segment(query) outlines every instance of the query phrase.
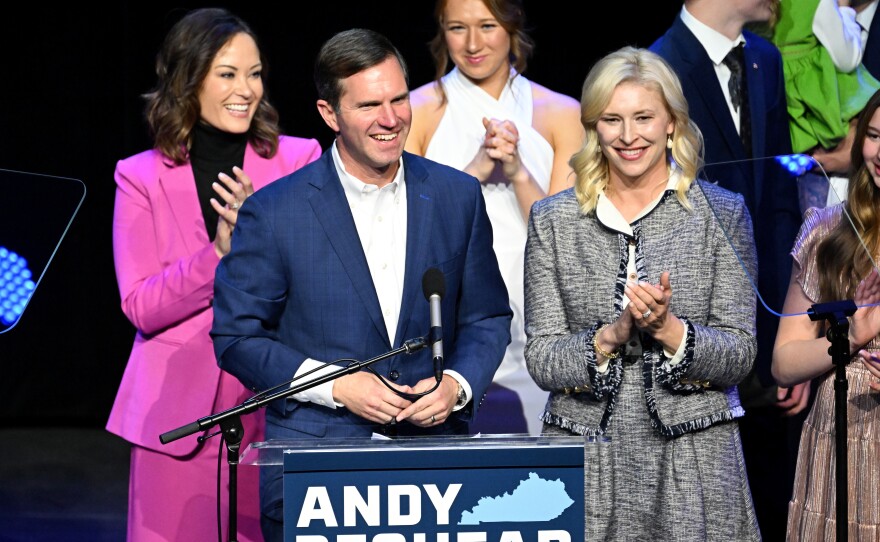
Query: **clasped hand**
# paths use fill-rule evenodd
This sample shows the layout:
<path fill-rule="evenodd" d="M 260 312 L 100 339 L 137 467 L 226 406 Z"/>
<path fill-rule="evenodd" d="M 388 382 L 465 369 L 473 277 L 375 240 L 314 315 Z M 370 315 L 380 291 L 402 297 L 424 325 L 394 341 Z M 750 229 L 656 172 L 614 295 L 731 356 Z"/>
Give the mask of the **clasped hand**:
<path fill-rule="evenodd" d="M 518 152 L 519 133 L 515 124 L 509 120 L 503 120 L 483 118 L 482 122 L 486 131 L 480 149 L 465 170 L 484 182 L 489 179 L 497 164 L 501 165 L 502 172 L 505 178 L 512 182 L 516 182 L 520 173 L 524 168 Z"/>
<path fill-rule="evenodd" d="M 851 347 L 860 348 L 868 343 L 880 334 L 880 307 L 875 305 L 880 302 L 880 277 L 876 269 L 872 269 L 868 276 L 860 282 L 855 292 L 854 301 L 858 307 L 850 321 L 850 333 Z M 873 351 L 860 350 L 858 353 L 865 368 L 872 374 L 875 379 L 880 379 L 880 357 L 877 352 Z M 880 382 L 874 380 L 868 384 L 874 391 L 880 391 Z"/>
<path fill-rule="evenodd" d="M 618 318 L 608 329 L 613 335 L 613 343 L 619 346 L 627 341 L 632 334 L 634 328 L 646 333 L 660 342 L 665 349 L 675 351 L 680 343 L 683 331 L 683 325 L 679 319 L 668 310 L 672 295 L 672 291 L 669 272 L 662 272 L 659 284 L 653 285 L 647 282 L 627 282 L 625 289 L 625 294 L 629 300 L 627 307 L 623 310 Z"/>
<path fill-rule="evenodd" d="M 225 173 L 219 173 L 218 178 L 221 182 L 213 182 L 212 187 L 220 199 L 211 198 L 210 203 L 212 207 L 219 215 L 216 234 L 214 242 L 215 250 L 220 258 L 229 253 L 231 246 L 231 236 L 237 221 L 238 210 L 245 199 L 254 193 L 252 181 L 244 171 L 236 166 L 232 169 L 236 177 L 235 181 Z M 225 202 L 221 204 L 219 200 Z"/>
<path fill-rule="evenodd" d="M 334 381 L 333 392 L 334 400 L 344 405 L 348 410 L 361 417 L 379 424 L 387 424 L 406 420 L 419 427 L 429 427 L 441 424 L 449 417 L 456 402 L 458 385 L 455 379 L 445 374 L 436 390 L 413 401 L 406 399 L 379 381 L 377 377 L 368 372 L 363 371 L 342 377 Z M 436 380 L 433 376 L 422 380 L 413 386 L 400 385 L 388 383 L 395 391 L 407 394 L 417 394 L 426 392 L 436 385 Z"/>
<path fill-rule="evenodd" d="M 880 334 L 880 307 L 875 305 L 880 302 L 880 276 L 874 268 L 869 275 L 858 284 L 854 297 L 854 301 L 858 308 L 850 320 L 850 328 L 849 335 L 852 343 L 851 348 L 855 350 L 859 349 Z"/>

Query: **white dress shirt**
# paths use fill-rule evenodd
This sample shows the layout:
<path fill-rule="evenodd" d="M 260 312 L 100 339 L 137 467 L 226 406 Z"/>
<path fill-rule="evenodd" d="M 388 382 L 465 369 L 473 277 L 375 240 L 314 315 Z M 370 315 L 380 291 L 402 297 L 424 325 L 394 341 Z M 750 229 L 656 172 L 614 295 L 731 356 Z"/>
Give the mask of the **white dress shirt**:
<path fill-rule="evenodd" d="M 340 180 L 351 211 L 376 291 L 390 343 L 395 344 L 403 290 L 406 260 L 407 205 L 405 176 L 402 157 L 399 162 L 398 170 L 392 182 L 380 188 L 375 185 L 363 182 L 347 172 L 334 142 L 330 150 Z M 304 402 L 311 402 L 332 408 L 345 406 L 333 400 L 333 380 L 293 395 L 292 398 Z M 308 378 L 315 378 L 339 370 L 338 366 L 307 358 L 296 373 L 296 377 L 317 368 Z M 469 402 L 472 396 L 470 385 L 458 372 L 444 369 L 444 374 L 448 374 L 460 383 Z M 453 410 L 460 410 L 460 405 Z"/>
<path fill-rule="evenodd" d="M 813 18 L 812 27 L 815 36 L 828 52 L 836 68 L 841 72 L 847 73 L 852 71 L 861 63 L 864 47 L 864 40 L 862 36 L 862 30 L 857 21 L 855 9 L 839 6 L 836 0 L 820 0 Z"/>
<path fill-rule="evenodd" d="M 868 33 L 873 19 L 877 10 L 878 4 L 878 0 L 873 0 L 867 4 L 864 8 L 857 12 L 855 18 L 860 27 L 861 31 L 860 35 L 863 48 L 867 45 Z"/>
<path fill-rule="evenodd" d="M 739 134 L 740 128 L 740 115 L 733 105 L 728 87 L 731 74 L 730 69 L 722 62 L 731 50 L 741 43 L 746 43 L 742 33 L 732 41 L 725 36 L 701 22 L 688 12 L 683 5 L 680 17 L 685 25 L 695 36 L 702 45 L 713 63 L 720 86 L 728 105 L 730 115 Z"/>
<path fill-rule="evenodd" d="M 347 173 L 334 141 L 330 151 L 356 226 L 359 238 L 370 269 L 371 276 L 379 301 L 390 342 L 394 344 L 401 303 L 405 268 L 407 219 L 406 188 L 402 157 L 394 181 L 380 188 L 362 181 Z M 304 402 L 311 402 L 332 408 L 342 405 L 334 401 L 332 393 L 333 380 L 293 395 L 292 398 Z M 311 373 L 308 378 L 313 378 L 336 371 L 339 367 L 308 358 L 300 365 L 297 376 L 317 368 L 316 373 Z"/>

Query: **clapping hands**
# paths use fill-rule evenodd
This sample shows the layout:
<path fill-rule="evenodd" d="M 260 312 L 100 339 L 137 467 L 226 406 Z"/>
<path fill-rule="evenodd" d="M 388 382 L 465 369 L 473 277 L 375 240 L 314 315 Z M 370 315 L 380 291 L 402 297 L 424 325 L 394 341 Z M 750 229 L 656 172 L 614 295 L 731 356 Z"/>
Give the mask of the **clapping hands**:
<path fill-rule="evenodd" d="M 254 193 L 252 182 L 247 174 L 239 167 L 233 167 L 233 172 L 236 176 L 235 180 L 224 173 L 218 173 L 219 182 L 214 182 L 212 186 L 219 198 L 211 198 L 210 202 L 212 207 L 219 215 L 217 230 L 214 242 L 215 250 L 220 258 L 229 253 L 231 246 L 231 236 L 237 221 L 238 210 L 245 199 Z M 219 200 L 224 201 L 222 205 Z"/>
<path fill-rule="evenodd" d="M 502 172 L 505 178 L 512 182 L 517 182 L 519 176 L 525 169 L 520 159 L 518 151 L 519 133 L 515 124 L 509 120 L 503 120 L 483 118 L 482 122 L 486 131 L 480 149 L 465 170 L 484 182 L 491 177 L 496 165 L 500 164 Z"/>

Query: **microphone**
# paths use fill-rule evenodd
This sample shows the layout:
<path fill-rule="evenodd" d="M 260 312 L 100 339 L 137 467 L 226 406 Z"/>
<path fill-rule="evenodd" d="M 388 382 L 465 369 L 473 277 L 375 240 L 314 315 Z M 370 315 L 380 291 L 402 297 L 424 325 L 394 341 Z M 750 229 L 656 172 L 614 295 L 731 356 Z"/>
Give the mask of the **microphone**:
<path fill-rule="evenodd" d="M 441 301 L 445 293 L 445 279 L 443 274 L 439 269 L 431 267 L 424 273 L 422 281 L 423 292 L 430 305 L 430 321 L 431 325 L 428 342 L 432 347 L 435 377 L 438 383 L 442 380 L 443 368 Z"/>

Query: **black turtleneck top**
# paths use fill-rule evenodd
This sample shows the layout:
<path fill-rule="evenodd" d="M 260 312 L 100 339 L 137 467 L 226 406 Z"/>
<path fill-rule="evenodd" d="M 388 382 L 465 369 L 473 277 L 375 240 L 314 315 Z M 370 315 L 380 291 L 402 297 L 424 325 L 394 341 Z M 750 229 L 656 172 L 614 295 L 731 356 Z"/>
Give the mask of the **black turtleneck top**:
<path fill-rule="evenodd" d="M 233 165 L 242 168 L 247 141 L 247 133 L 233 134 L 218 129 L 204 122 L 198 122 L 193 129 L 193 136 L 189 156 L 194 175 L 198 197 L 209 239 L 213 240 L 216 234 L 218 214 L 210 205 L 210 199 L 215 197 L 221 204 L 225 203 L 216 193 L 212 187 L 213 182 L 217 182 L 225 189 L 225 185 L 218 179 L 218 173 L 223 172 L 235 180 L 236 178 L 232 170 Z"/>

